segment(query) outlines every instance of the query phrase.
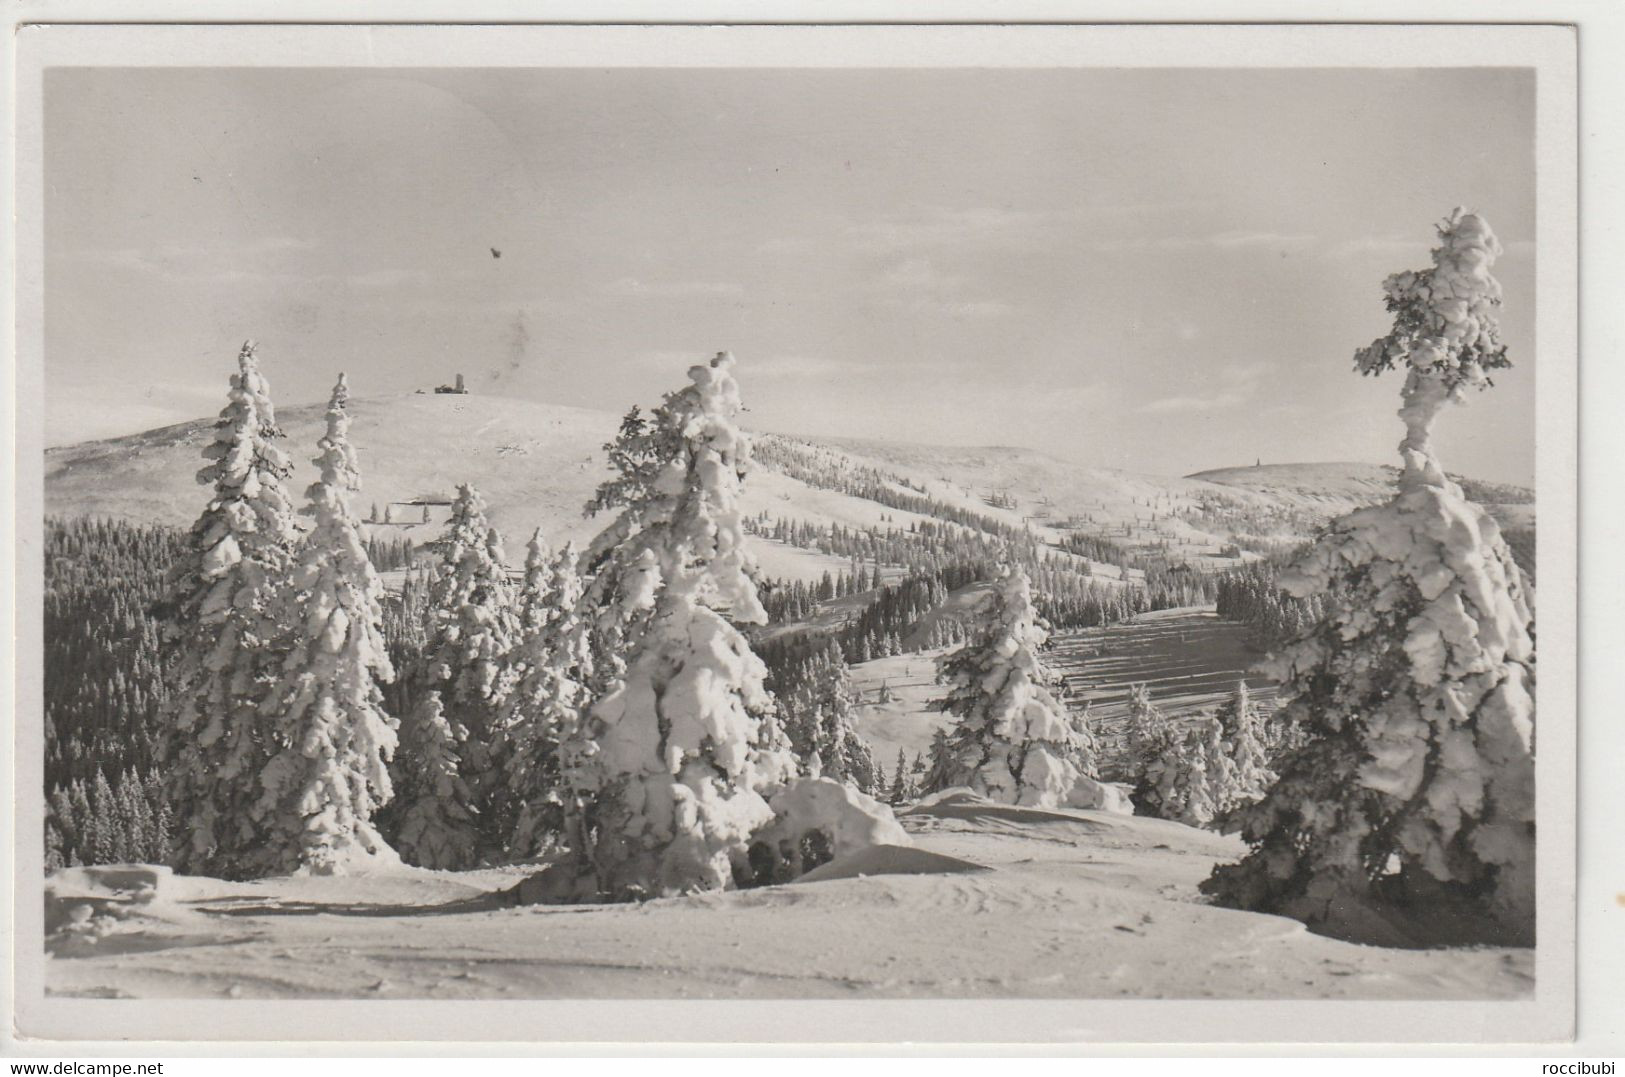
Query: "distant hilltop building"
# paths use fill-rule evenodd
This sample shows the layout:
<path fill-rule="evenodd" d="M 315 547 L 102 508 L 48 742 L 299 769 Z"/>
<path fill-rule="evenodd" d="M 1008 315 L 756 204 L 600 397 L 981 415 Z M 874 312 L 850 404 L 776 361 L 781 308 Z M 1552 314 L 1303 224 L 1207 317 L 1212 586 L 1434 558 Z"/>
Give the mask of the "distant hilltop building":
<path fill-rule="evenodd" d="M 434 392 L 437 394 L 451 394 L 466 395 L 469 391 L 466 386 L 464 375 L 460 373 L 455 376 L 455 385 L 442 385 L 435 387 Z"/>

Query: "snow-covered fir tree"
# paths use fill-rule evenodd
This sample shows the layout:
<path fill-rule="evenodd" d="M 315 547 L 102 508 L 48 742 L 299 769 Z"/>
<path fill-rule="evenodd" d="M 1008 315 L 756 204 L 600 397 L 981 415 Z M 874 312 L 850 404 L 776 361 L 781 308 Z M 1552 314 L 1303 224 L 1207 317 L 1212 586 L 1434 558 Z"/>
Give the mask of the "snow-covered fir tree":
<path fill-rule="evenodd" d="M 568 543 L 555 557 L 541 558 L 534 549 L 530 560 L 539 564 L 534 574 L 528 571 L 522 619 L 523 636 L 513 655 L 520 675 L 506 701 L 508 712 L 504 722 L 511 747 L 506 761 L 506 793 L 512 801 L 513 831 L 509 841 L 509 858 L 520 859 L 541 855 L 562 836 L 564 797 L 561 746 L 566 735 L 579 726 L 591 672 L 590 641 L 578 614 L 583 590 L 577 547 Z"/>
<path fill-rule="evenodd" d="M 418 677 L 420 691 L 439 691 L 446 719 L 455 735 L 463 780 L 473 792 L 482 834 L 478 855 L 495 862 L 503 859 L 514 821 L 507 808 L 504 777 L 508 751 L 505 702 L 514 677 L 509 658 L 518 638 L 518 615 L 499 534 L 488 522 L 483 499 L 470 483 L 460 486 L 444 536 L 439 541 L 440 559 L 425 599 L 426 641 Z"/>
<path fill-rule="evenodd" d="M 508 829 L 508 835 L 498 846 L 488 841 L 487 856 L 492 859 L 519 859 L 532 854 L 511 849 L 513 834 L 517 833 L 525 797 L 518 786 L 526 783 L 519 773 L 537 758 L 528 742 L 535 727 L 530 719 L 530 708 L 519 706 L 513 692 L 517 685 L 539 665 L 545 653 L 541 630 L 553 616 L 550 604 L 552 553 L 539 526 L 528 540 L 522 578 L 513 591 L 513 645 L 503 658 L 502 689 L 499 705 L 501 713 L 493 724 L 493 767 L 501 768 L 501 775 L 481 776 L 492 778 L 481 805 L 483 816 L 493 825 Z M 523 752 L 527 758 L 522 762 L 518 757 Z"/>
<path fill-rule="evenodd" d="M 1125 730 L 1123 772 L 1132 790 L 1132 800 L 1151 814 L 1159 814 L 1158 782 L 1149 775 L 1162 759 L 1179 749 L 1181 739 L 1179 731 L 1171 719 L 1151 701 L 1148 685 L 1143 682 L 1130 686 L 1127 706 L 1128 714 Z"/>
<path fill-rule="evenodd" d="M 1202 713 L 1188 723 L 1186 734 L 1193 743 L 1194 753 L 1202 767 L 1202 793 L 1206 794 L 1206 802 L 1193 803 L 1190 822 L 1201 827 L 1214 824 L 1226 810 L 1241 799 L 1241 787 L 1235 774 L 1235 763 L 1230 757 L 1230 750 L 1224 740 L 1224 728 L 1211 713 Z"/>
<path fill-rule="evenodd" d="M 832 639 L 825 647 L 809 656 L 800 670 L 800 683 L 778 701 L 780 722 L 795 755 L 805 763 L 815 752 L 820 758 L 823 775 L 867 792 L 875 786 L 875 764 L 872 751 L 853 726 L 853 711 L 858 698 L 840 644 Z"/>
<path fill-rule="evenodd" d="M 551 593 L 553 566 L 553 555 L 545 540 L 542 529 L 537 527 L 527 545 L 523 576 L 516 599 L 517 631 L 521 640 L 531 637 L 551 620 L 555 608 Z"/>
<path fill-rule="evenodd" d="M 667 401 L 647 415 L 636 405 L 623 417 L 616 439 L 604 446 L 614 477 L 601 483 L 583 511 L 590 517 L 614 510 L 616 518 L 595 537 L 581 557 L 581 571 L 592 578 L 582 606 L 591 614 L 586 624 L 593 658 L 589 694 L 597 700 L 622 683 L 631 643 L 651 614 L 638 600 L 627 601 L 620 589 L 628 585 L 640 590 L 645 585 L 644 570 L 654 570 L 655 561 L 621 572 L 602 571 L 608 559 L 645 526 L 646 520 L 659 518 L 666 495 L 657 486 L 668 465 L 685 453 L 684 441 Z"/>
<path fill-rule="evenodd" d="M 934 730 L 926 755 L 926 767 L 923 777 L 916 783 L 919 790 L 926 793 L 936 792 L 953 786 L 960 769 L 952 748 L 947 730 L 940 728 Z"/>
<path fill-rule="evenodd" d="M 90 851 L 94 844 L 93 829 L 93 810 L 88 792 L 83 781 L 75 781 L 69 789 L 70 817 L 76 822 L 73 827 L 78 855 L 71 860 L 78 863 L 94 862 Z"/>
<path fill-rule="evenodd" d="M 203 455 L 208 462 L 197 474 L 198 482 L 214 486 L 211 497 L 186 540 L 186 548 L 172 576 L 167 604 L 169 642 L 181 654 L 169 703 L 165 767 L 176 824 L 170 861 L 180 871 L 240 879 L 263 873 L 269 821 L 259 807 L 259 779 L 267 761 L 280 747 L 266 715 L 266 694 L 280 668 L 288 628 L 281 620 L 297 534 L 285 484 L 292 471 L 286 455 L 274 444 L 280 437 L 268 384 L 260 370 L 253 342 L 243 345 L 225 406 Z"/>
<path fill-rule="evenodd" d="M 667 396 L 648 429 L 633 432 L 650 453 L 618 456 L 620 476 L 601 490 L 597 505 L 624 507 L 610 532 L 618 537 L 601 572 L 619 638 L 626 648 L 624 671 L 612 680 L 566 748 L 572 788 L 566 804 L 572 858 L 552 868 L 550 888 L 556 898 L 632 898 L 729 887 L 752 874 L 746 850 L 751 834 L 774 818 L 766 799 L 795 773 L 795 762 L 774 718 L 763 665 L 734 624 L 767 622 L 751 576 L 737 494 L 750 464 L 749 442 L 734 423 L 741 406 L 730 354 L 690 369 L 691 385 Z"/>
<path fill-rule="evenodd" d="M 1092 706 L 1086 702 L 1081 712 L 1068 713 L 1073 735 L 1069 744 L 1070 752 L 1069 760 L 1079 773 L 1092 779 L 1097 779 L 1099 775 L 1099 743 L 1093 732 Z"/>
<path fill-rule="evenodd" d="M 1230 762 L 1233 787 L 1222 799 L 1219 810 L 1226 813 L 1241 805 L 1261 800 L 1276 777 L 1269 764 L 1264 722 L 1257 705 L 1252 699 L 1245 680 L 1238 680 L 1234 694 L 1218 710 L 1215 716 L 1220 724 L 1226 754 Z"/>
<path fill-rule="evenodd" d="M 1412 901 L 1451 908 L 1456 929 L 1499 940 L 1532 941 L 1534 926 L 1534 623 L 1526 587 L 1494 520 L 1446 476 L 1429 439 L 1438 413 L 1508 363 L 1496 322 L 1502 291 L 1489 269 L 1502 249 L 1482 217 L 1457 209 L 1442 226 L 1431 269 L 1394 275 L 1385 283 L 1393 330 L 1355 355 L 1362 374 L 1404 369 L 1402 474 L 1395 498 L 1336 520 L 1281 584 L 1291 595 L 1325 595 L 1324 621 L 1277 652 L 1266 670 L 1282 681 L 1289 717 L 1300 725 L 1307 741 L 1281 763 L 1282 774 L 1263 801 L 1239 813 L 1253 852 L 1236 865 L 1218 868 L 1203 888 L 1225 905 L 1291 915 L 1314 924 L 1355 922 L 1371 900 L 1399 908 Z"/>
<path fill-rule="evenodd" d="M 442 870 L 463 870 L 475 864 L 480 836 L 473 793 L 462 774 L 458 737 L 447 719 L 439 692 L 430 689 L 401 722 L 394 774 L 395 799 L 391 807 L 395 848 L 406 862 L 426 868 Z"/>
<path fill-rule="evenodd" d="M 79 862 L 76 852 L 78 841 L 78 821 L 74 815 L 70 795 L 67 789 L 57 785 L 47 797 L 46 824 L 46 873 L 68 866 L 77 866 Z M 161 860 L 167 855 L 167 847 L 163 847 L 156 859 Z M 55 854 L 54 863 L 52 857 L 53 850 Z"/>
<path fill-rule="evenodd" d="M 913 781 L 904 750 L 899 747 L 893 781 L 886 799 L 893 805 L 900 805 L 914 798 L 918 791 Z"/>
<path fill-rule="evenodd" d="M 1138 807 L 1147 814 L 1196 826 L 1206 826 L 1218 815 L 1219 777 L 1211 772 L 1216 756 L 1222 757 L 1217 720 L 1201 715 L 1195 719 L 1170 724 L 1161 751 L 1147 763 L 1136 801 Z"/>
<path fill-rule="evenodd" d="M 852 723 L 850 703 L 827 705 L 824 710 L 821 737 L 824 755 L 824 775 L 861 791 L 873 788 L 875 763 L 870 746 L 857 732 Z M 844 663 L 839 671 L 842 681 L 846 680 Z M 842 687 L 849 689 L 849 683 Z"/>
<path fill-rule="evenodd" d="M 56 819 L 48 812 L 45 823 L 43 866 L 44 871 L 48 875 L 68 866 L 68 843 Z"/>
<path fill-rule="evenodd" d="M 89 861 L 93 863 L 113 863 L 123 859 L 127 843 L 121 839 L 121 825 L 116 796 L 104 772 L 97 770 L 90 797 L 92 816 L 86 830 L 88 839 L 86 843 Z"/>
<path fill-rule="evenodd" d="M 1055 681 L 1038 656 L 1047 634 L 1034 609 L 1030 583 L 1023 567 L 1008 563 L 993 586 L 985 623 L 963 647 L 940 660 L 941 676 L 951 689 L 938 706 L 959 719 L 947 736 L 936 788 L 964 785 L 997 801 L 1054 808 L 1071 802 L 1080 782 L 1089 783 L 1073 762 L 1077 750 L 1073 726 L 1065 708 L 1050 690 Z"/>
<path fill-rule="evenodd" d="M 382 632 L 382 583 L 368 556 L 353 500 L 361 488 L 359 462 L 349 439 L 348 386 L 341 373 L 328 405 L 325 436 L 319 441 L 318 478 L 306 491 L 314 526 L 305 539 L 287 596 L 286 620 L 294 627 L 280 682 L 270 700 L 279 750 L 260 775 L 261 805 L 269 830 L 263 852 L 270 870 L 340 873 L 375 859 L 397 859 L 374 826 L 374 815 L 392 796 L 388 765 L 396 746 L 395 722 L 384 710 L 380 683 L 394 679 Z"/>

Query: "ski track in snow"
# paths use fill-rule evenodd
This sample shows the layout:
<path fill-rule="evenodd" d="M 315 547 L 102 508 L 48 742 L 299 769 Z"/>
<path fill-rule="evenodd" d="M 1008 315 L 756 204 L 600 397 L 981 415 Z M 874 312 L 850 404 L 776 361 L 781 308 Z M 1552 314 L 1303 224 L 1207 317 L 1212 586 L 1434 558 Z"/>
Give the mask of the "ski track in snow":
<path fill-rule="evenodd" d="M 47 973 L 52 994 L 86 997 L 365 998 L 608 998 L 1092 997 L 1103 998 L 1495 998 L 1525 996 L 1532 988 L 1532 952 L 1489 948 L 1424 951 L 1380 949 L 1315 936 L 1293 920 L 1208 907 L 1195 890 L 1215 862 L 1240 855 L 1237 840 L 1159 820 L 960 804 L 918 809 L 900 816 L 918 848 L 985 866 L 970 874 L 876 875 L 614 906 L 506 907 L 487 897 L 521 877 L 518 869 L 453 874 L 401 869 L 376 877 L 275 879 L 243 884 L 176 878 L 168 916 L 130 919 L 100 941 L 57 947 Z"/>

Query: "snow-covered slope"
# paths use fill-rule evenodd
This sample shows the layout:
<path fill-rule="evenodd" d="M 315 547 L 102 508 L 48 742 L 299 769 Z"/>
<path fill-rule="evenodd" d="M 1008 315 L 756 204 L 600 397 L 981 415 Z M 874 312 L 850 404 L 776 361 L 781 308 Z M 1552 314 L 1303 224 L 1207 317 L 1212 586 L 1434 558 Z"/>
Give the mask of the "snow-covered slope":
<path fill-rule="evenodd" d="M 1398 469 L 1389 466 L 1351 462 L 1276 464 L 1206 470 L 1186 477 L 1194 480 L 1238 488 L 1321 501 L 1336 498 L 1363 501 L 1390 496 L 1397 486 Z"/>
<path fill-rule="evenodd" d="M 819 868 L 819 881 L 626 905 L 505 907 L 498 894 L 518 877 L 498 872 L 448 874 L 401 868 L 374 878 L 276 878 L 246 884 L 187 878 L 160 881 L 156 896 L 121 917 L 72 910 L 109 901 L 67 873 L 55 880 L 60 923 L 90 916 L 50 941 L 49 992 L 77 997 L 472 999 L 583 998 L 1314 998 L 1451 999 L 1527 997 L 1532 988 L 1533 950 L 1380 948 L 1311 935 L 1298 921 L 1211 907 L 1195 889 L 1215 864 L 1241 855 L 1240 841 L 1162 820 L 1018 808 L 950 795 L 900 816 L 914 848 L 871 850 L 860 863 Z"/>
<path fill-rule="evenodd" d="M 1206 470 L 1186 477 L 1190 479 L 1271 496 L 1304 506 L 1338 514 L 1392 497 L 1397 489 L 1401 469 L 1395 466 L 1342 462 L 1263 465 Z M 1534 491 L 1509 484 L 1479 482 L 1462 476 L 1451 475 L 1470 499 L 1486 506 L 1504 526 L 1533 526 Z"/>
<path fill-rule="evenodd" d="M 496 397 L 414 394 L 379 398 L 351 398 L 351 438 L 359 453 L 364 487 L 361 509 L 424 498 L 450 500 L 459 482 L 473 481 L 491 507 L 493 520 L 514 545 L 538 524 L 561 537 L 587 538 L 596 529 L 581 519 L 581 507 L 606 473 L 601 445 L 615 435 L 617 418 L 607 413 Z M 49 450 L 46 454 L 46 511 L 57 515 L 98 514 L 175 525 L 190 524 L 208 494 L 193 480 L 215 421 L 210 417 L 126 437 Z M 323 406 L 278 408 L 278 420 L 287 437 L 281 444 L 297 466 L 293 488 L 299 495 L 315 473 L 310 461 L 323 428 Z"/>
<path fill-rule="evenodd" d="M 1302 538 L 1327 518 L 1388 495 L 1393 470 L 1364 464 L 1283 465 L 1222 470 L 1181 478 L 1096 469 L 1026 449 L 944 447 L 879 441 L 774 437 L 793 451 L 813 454 L 829 475 L 880 474 L 890 490 L 927 499 L 933 504 L 916 511 L 859 497 L 827 481 L 793 477 L 784 469 L 762 468 L 747 481 L 742 503 L 748 513 L 850 527 L 907 527 L 951 508 L 1035 530 L 1057 543 L 1072 529 L 1132 551 L 1155 549 L 1174 558 L 1215 567 L 1230 563 L 1216 555 L 1238 535 L 1285 543 Z M 351 400 L 352 438 L 360 454 L 364 485 L 362 510 L 421 499 L 451 499 L 459 482 L 471 481 L 483 492 L 494 521 L 515 548 L 538 525 L 555 541 L 590 538 L 600 523 L 582 518 L 581 507 L 607 473 L 602 445 L 615 435 L 620 418 L 612 413 L 493 396 L 412 394 Z M 181 526 L 194 520 L 207 493 L 194 482 L 215 419 L 209 417 L 125 437 L 51 449 L 44 454 L 46 512 L 58 515 L 100 515 Z M 298 466 L 293 489 L 298 495 L 315 474 L 310 462 L 323 424 L 321 405 L 279 408 L 286 450 Z M 806 551 L 759 542 L 757 551 L 769 576 L 812 578 L 844 562 Z M 430 523 L 412 525 L 422 511 L 402 507 L 390 532 L 420 541 L 438 534 L 444 513 L 434 508 Z"/>

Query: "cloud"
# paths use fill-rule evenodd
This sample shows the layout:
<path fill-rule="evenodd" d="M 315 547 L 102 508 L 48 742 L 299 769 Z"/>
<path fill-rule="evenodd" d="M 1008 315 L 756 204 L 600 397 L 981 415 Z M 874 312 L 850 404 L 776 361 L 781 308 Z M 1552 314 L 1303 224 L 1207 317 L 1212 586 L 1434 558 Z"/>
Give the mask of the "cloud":
<path fill-rule="evenodd" d="M 1099 404 L 1105 387 L 1097 383 L 1061 386 L 1044 386 L 1041 391 L 1023 397 L 1017 406 L 1034 414 L 1075 416 L 1080 410 Z"/>
<path fill-rule="evenodd" d="M 884 286 L 909 292 L 942 291 L 958 287 L 962 280 L 960 276 L 942 273 L 928 257 L 911 257 L 893 265 L 881 273 L 881 282 Z"/>
<path fill-rule="evenodd" d="M 965 365 L 962 361 L 942 359 L 891 359 L 877 360 L 867 357 L 816 355 L 793 353 L 774 353 L 759 356 L 745 355 L 739 357 L 738 375 L 744 381 L 800 381 L 863 377 L 880 374 L 889 378 L 929 373 L 934 374 Z"/>
<path fill-rule="evenodd" d="M 800 379 L 830 377 L 870 372 L 880 369 L 892 371 L 925 364 L 903 363 L 879 364 L 863 360 L 812 355 L 777 353 L 763 355 L 736 352 L 738 376 L 745 379 Z M 633 356 L 634 362 L 640 366 L 680 374 L 695 365 L 707 362 L 715 353 L 715 348 L 707 350 L 703 348 L 687 349 L 672 347 L 644 351 Z"/>
<path fill-rule="evenodd" d="M 207 384 L 159 382 L 148 383 L 134 391 L 124 379 L 92 377 L 87 379 L 74 377 L 64 383 L 51 386 L 45 395 L 45 442 L 47 446 L 69 445 L 89 440 L 120 437 L 159 427 L 207 417 L 217 413 L 226 400 L 227 387 L 225 375 Z"/>
<path fill-rule="evenodd" d="M 1016 310 L 1014 304 L 998 299 L 984 299 L 946 305 L 950 313 L 955 311 L 969 318 L 982 319 L 1002 318 L 1014 314 Z"/>
<path fill-rule="evenodd" d="M 1428 246 L 1415 235 L 1392 234 L 1383 236 L 1365 236 L 1339 241 L 1331 245 L 1328 250 L 1329 256 L 1335 258 L 1357 257 L 1371 254 L 1396 255 L 1421 253 L 1425 256 Z"/>
<path fill-rule="evenodd" d="M 923 248 L 957 247 L 993 241 L 1019 241 L 1030 236 L 1051 218 L 1048 214 L 999 206 L 948 207 L 924 206 L 899 214 L 890 214 L 850 225 L 846 236 L 854 246 L 872 253 L 894 253 Z"/>
<path fill-rule="evenodd" d="M 365 288 L 389 288 L 398 287 L 404 284 L 418 284 L 427 283 L 427 274 L 419 270 L 397 269 L 380 269 L 341 278 L 344 282 L 354 287 Z"/>
<path fill-rule="evenodd" d="M 880 303 L 885 307 L 907 311 L 914 314 L 932 317 L 980 320 L 994 320 L 1010 316 L 1018 311 L 1015 304 L 999 298 L 964 298 L 939 296 L 899 297 L 881 298 Z"/>
<path fill-rule="evenodd" d="M 708 297 L 727 298 L 740 296 L 744 290 L 741 284 L 734 282 L 708 281 L 645 281 L 630 277 L 623 277 L 603 288 L 606 294 L 630 297 L 655 298 L 681 298 Z"/>
<path fill-rule="evenodd" d="M 1196 413 L 1227 409 L 1241 405 L 1251 399 L 1251 393 L 1235 390 L 1225 390 L 1208 396 L 1175 396 L 1158 399 L 1141 406 L 1138 411 L 1143 414 L 1173 414 Z"/>
<path fill-rule="evenodd" d="M 792 354 L 775 354 L 741 365 L 741 372 L 763 377 L 785 379 L 816 379 L 878 374 L 894 375 L 940 369 L 954 363 L 919 360 L 891 360 L 879 362 L 865 358 L 858 358 Z"/>
<path fill-rule="evenodd" d="M 1087 250 L 1104 253 L 1156 253 L 1190 251 L 1266 251 L 1280 253 L 1309 251 L 1319 244 L 1318 238 L 1310 234 L 1231 230 L 1222 232 L 1188 236 L 1116 237 L 1097 238 L 1083 243 Z"/>
<path fill-rule="evenodd" d="M 143 248 L 81 248 L 65 252 L 60 256 L 71 261 L 106 265 L 123 268 L 161 271 L 200 265 L 216 266 L 233 265 L 252 259 L 313 250 L 319 245 L 315 242 L 288 236 L 269 236 L 227 246 L 165 243 Z"/>
<path fill-rule="evenodd" d="M 1212 202 L 1180 200 L 1157 202 L 1068 206 L 1064 208 L 1036 210 L 1004 205 L 957 206 L 928 205 L 851 224 L 846 231 L 851 245 L 871 253 L 898 253 L 924 249 L 998 245 L 1020 245 L 1052 241 L 1057 228 L 1116 226 L 1142 218 L 1159 218 L 1212 207 Z"/>
<path fill-rule="evenodd" d="M 1425 265 L 1436 242 L 1431 238 L 1413 231 L 1408 233 L 1394 233 L 1357 237 L 1336 242 L 1327 249 L 1328 257 L 1341 259 L 1374 256 L 1399 260 L 1409 259 L 1419 265 Z M 1533 240 L 1508 240 L 1503 237 L 1501 241 L 1507 254 L 1517 256 L 1532 256 L 1537 246 Z"/>
<path fill-rule="evenodd" d="M 1207 236 L 1204 244 L 1221 249 L 1235 249 L 1262 248 L 1272 250 L 1297 250 L 1306 249 L 1318 243 L 1316 236 L 1300 233 L 1282 233 L 1266 231 L 1227 231 Z"/>
<path fill-rule="evenodd" d="M 1153 400 L 1135 409 L 1142 414 L 1160 415 L 1202 413 L 1238 407 L 1251 401 L 1256 395 L 1257 384 L 1269 371 L 1269 365 L 1261 361 L 1226 364 L 1216 372 L 1217 385 L 1214 390 L 1205 394 L 1176 395 Z"/>
<path fill-rule="evenodd" d="M 148 248 L 83 248 L 60 256 L 70 262 L 149 276 L 170 283 L 227 286 L 298 286 L 383 292 L 409 286 L 442 285 L 454 279 L 466 279 L 471 275 L 463 269 L 439 267 L 433 273 L 415 267 L 381 267 L 335 272 L 330 269 L 311 271 L 301 268 L 303 255 L 318 248 L 318 244 L 285 236 L 271 236 L 228 248 L 196 245 L 163 244 Z"/>
<path fill-rule="evenodd" d="M 975 319 L 996 319 L 1015 313 L 1015 305 L 1001 298 L 972 294 L 969 289 L 970 281 L 966 276 L 942 271 L 932 259 L 922 256 L 914 256 L 892 263 L 880 272 L 875 283 L 876 292 L 883 293 L 878 300 L 882 305 L 926 315 Z"/>
<path fill-rule="evenodd" d="M 1270 368 L 1268 363 L 1261 361 L 1253 361 L 1245 363 L 1231 363 L 1219 369 L 1219 376 L 1222 381 L 1229 384 L 1250 384 L 1265 375 Z"/>
<path fill-rule="evenodd" d="M 1122 226 L 1122 222 L 1212 208 L 1211 202 L 1173 201 L 1169 202 L 1072 206 L 1056 209 L 1034 210 L 998 205 L 964 206 L 923 205 L 848 223 L 838 238 L 842 247 L 872 256 L 908 255 L 919 252 L 1053 243 L 1056 230 L 1066 227 Z M 756 248 L 760 253 L 778 256 L 799 255 L 830 250 L 831 237 L 823 232 L 800 234 L 779 234 L 766 239 Z"/>
<path fill-rule="evenodd" d="M 871 373 L 880 368 L 879 364 L 851 359 L 822 356 L 786 355 L 768 356 L 740 367 L 741 376 L 774 379 L 816 380 Z M 889 364 L 886 369 L 897 369 Z"/>
<path fill-rule="evenodd" d="M 695 365 L 708 361 L 716 352 L 700 348 L 692 349 L 667 348 L 644 351 L 636 354 L 633 359 L 638 366 L 676 371 L 680 373 Z"/>

